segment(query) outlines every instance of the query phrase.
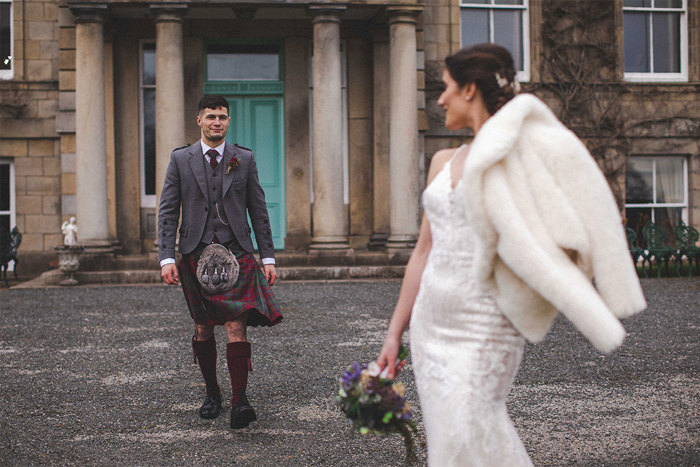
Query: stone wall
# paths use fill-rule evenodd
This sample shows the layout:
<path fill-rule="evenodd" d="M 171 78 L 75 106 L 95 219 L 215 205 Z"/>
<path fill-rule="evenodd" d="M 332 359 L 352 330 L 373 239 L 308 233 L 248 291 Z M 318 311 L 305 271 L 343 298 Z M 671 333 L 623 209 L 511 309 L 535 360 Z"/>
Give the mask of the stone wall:
<path fill-rule="evenodd" d="M 54 256 L 51 248 L 61 242 L 60 223 L 76 213 L 75 26 L 72 12 L 56 0 L 14 0 L 14 77 L 10 80 L 0 80 L 0 100 L 11 107 L 0 108 L 0 158 L 14 160 L 16 188 L 16 224 L 24 236 L 20 254 L 25 267 L 44 271 Z M 361 21 L 349 19 L 342 22 L 341 33 L 348 46 L 348 101 L 350 193 L 348 210 L 350 243 L 360 249 L 378 233 L 377 241 L 389 233 L 388 90 L 380 87 L 388 82 L 388 27 L 382 20 Z M 150 251 L 153 242 L 141 229 L 138 141 L 138 39 L 154 36 L 152 18 L 111 17 L 105 25 L 107 158 L 110 236 L 118 238 L 127 253 Z M 700 2 L 688 2 L 689 83 L 630 85 L 620 110 L 635 117 L 649 115 L 665 119 L 633 135 L 629 154 L 680 154 L 688 157 L 689 221 L 700 228 L 700 148 L 698 127 L 674 117 L 687 116 L 696 122 L 700 119 L 700 106 L 697 99 L 700 83 Z M 302 15 L 291 21 L 277 19 L 268 23 L 275 27 L 259 28 L 262 22 L 244 21 L 235 33 L 241 37 L 264 38 L 272 30 L 286 41 L 286 80 L 285 85 L 287 225 L 287 249 L 306 249 L 311 239 L 309 142 L 308 53 L 312 32 L 307 18 Z M 416 29 L 417 55 L 417 103 L 420 153 L 425 155 L 421 176 L 423 181 L 430 158 L 438 149 L 457 145 L 470 139 L 470 133 L 444 130 L 441 110 L 435 105 L 441 89 L 442 60 L 460 47 L 460 9 L 457 0 L 427 0 Z M 186 116 L 194 115 L 201 85 L 201 34 L 197 31 L 211 20 L 193 19 L 185 21 Z M 555 102 L 536 87 L 541 83 L 539 57 L 543 57 L 542 22 L 543 0 L 529 0 L 530 87 L 554 106 Z M 614 41 L 622 51 L 622 0 L 615 0 Z M 188 116 L 186 128 L 187 141 L 197 140 L 199 130 Z M 623 82 L 619 66 L 613 79 Z M 222 28 L 231 24 L 226 20 L 220 19 Z"/>
<path fill-rule="evenodd" d="M 700 48 L 700 3 L 688 2 L 688 38 L 689 44 L 688 83 L 656 83 L 632 84 L 623 82 L 623 45 L 622 0 L 615 0 L 615 14 L 598 25 L 600 30 L 592 34 L 598 41 L 609 45 L 612 40 L 616 45 L 617 60 L 610 73 L 603 73 L 601 79 L 606 99 L 612 94 L 616 95 L 614 112 L 623 130 L 621 136 L 627 146 L 627 152 L 613 162 L 623 169 L 618 173 L 608 175 L 614 189 L 624 194 L 624 164 L 628 155 L 683 155 L 688 159 L 688 221 L 700 229 L 700 111 L 700 102 L 697 97 L 700 90 Z M 443 127 L 444 112 L 435 104 L 442 89 L 441 76 L 445 56 L 460 48 L 460 14 L 458 2 L 449 0 L 427 0 L 424 16 L 425 40 L 425 114 L 428 127 L 424 133 L 426 165 L 435 152 L 446 147 L 454 147 L 471 140 L 471 131 L 450 132 Z M 543 38 L 543 7 L 548 6 L 541 0 L 530 0 L 528 4 L 530 52 L 530 80 L 523 86 L 543 98 L 557 112 L 561 106 L 553 94 L 549 93 L 543 80 L 551 80 L 542 61 L 546 49 Z M 594 83 L 589 100 L 596 103 L 602 95 L 593 88 L 601 83 Z M 596 135 L 586 134 L 586 129 L 581 129 L 580 136 L 595 139 Z"/>
<path fill-rule="evenodd" d="M 59 142 L 56 133 L 56 116 L 59 98 L 57 89 L 59 54 L 58 6 L 56 1 L 25 1 L 13 2 L 13 26 L 14 52 L 13 77 L 9 80 L 0 80 L 0 101 L 3 105 L 0 111 L 0 157 L 14 161 L 15 171 L 15 202 L 16 224 L 23 236 L 20 252 L 20 274 L 45 269 L 52 258 L 52 247 L 62 242 L 60 233 L 61 215 L 61 164 Z"/>

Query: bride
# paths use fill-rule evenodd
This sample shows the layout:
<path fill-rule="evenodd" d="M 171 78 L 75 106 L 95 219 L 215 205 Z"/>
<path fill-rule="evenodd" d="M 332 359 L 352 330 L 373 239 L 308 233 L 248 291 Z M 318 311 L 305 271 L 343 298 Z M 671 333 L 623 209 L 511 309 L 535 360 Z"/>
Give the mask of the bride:
<path fill-rule="evenodd" d="M 642 310 L 646 305 L 627 247 L 617 205 L 603 176 L 583 144 L 561 124 L 543 102 L 528 93 L 517 96 L 513 59 L 507 50 L 495 44 L 482 44 L 461 50 L 447 58 L 443 75 L 444 89 L 437 103 L 445 110 L 445 126 L 452 131 L 470 127 L 476 137 L 470 146 L 441 150 L 433 156 L 422 201 L 425 213 L 415 249 L 408 263 L 398 299 L 377 364 L 392 377 L 403 367 L 403 362 L 395 366 L 402 334 L 411 325 L 411 354 L 427 437 L 428 463 L 433 466 L 490 465 L 532 465 L 507 413 L 505 402 L 522 357 L 525 339 L 536 342 L 544 337 L 559 310 L 601 351 L 608 352 L 621 345 L 625 332 L 618 320 Z"/>

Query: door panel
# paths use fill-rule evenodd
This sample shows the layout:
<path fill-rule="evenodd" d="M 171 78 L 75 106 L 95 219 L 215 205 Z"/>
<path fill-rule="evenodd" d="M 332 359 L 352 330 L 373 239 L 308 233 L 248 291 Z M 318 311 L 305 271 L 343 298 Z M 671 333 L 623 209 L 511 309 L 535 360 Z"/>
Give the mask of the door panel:
<path fill-rule="evenodd" d="M 281 98 L 249 98 L 249 113 L 251 125 L 248 133 L 250 137 L 249 141 L 256 154 L 271 155 L 279 154 L 282 147 L 281 140 L 282 134 L 279 130 L 282 126 L 280 121 L 281 117 Z M 274 157 L 263 157 L 257 160 L 260 180 L 263 186 L 278 187 L 280 183 L 279 161 Z"/>
<path fill-rule="evenodd" d="M 227 138 L 228 142 L 237 144 L 253 149 L 260 182 L 265 194 L 275 248 L 283 250 L 286 233 L 284 177 L 283 102 L 282 97 L 267 97 L 247 96 L 245 97 L 226 97 L 229 102 L 231 119 Z"/>

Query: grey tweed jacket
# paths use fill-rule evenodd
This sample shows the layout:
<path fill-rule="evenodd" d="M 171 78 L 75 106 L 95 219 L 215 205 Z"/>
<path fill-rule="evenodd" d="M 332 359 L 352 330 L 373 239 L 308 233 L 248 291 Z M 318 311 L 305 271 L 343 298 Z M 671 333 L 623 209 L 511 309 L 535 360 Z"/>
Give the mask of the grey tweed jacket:
<path fill-rule="evenodd" d="M 182 209 L 182 219 L 179 229 L 180 238 L 179 250 L 183 255 L 192 252 L 202 240 L 208 213 L 207 185 L 201 145 L 199 141 L 192 145 L 174 150 L 167 170 L 160 200 L 158 219 L 158 247 L 160 260 L 175 257 L 175 242 Z M 226 142 L 221 164 L 226 168 L 229 162 L 235 155 L 239 160 L 239 166 L 231 169 L 229 175 L 224 175 L 222 203 L 232 231 L 241 246 L 250 254 L 254 251 L 250 227 L 247 221 L 246 210 L 250 216 L 261 258 L 274 258 L 274 248 L 264 192 L 259 182 L 257 169 L 252 150 Z"/>

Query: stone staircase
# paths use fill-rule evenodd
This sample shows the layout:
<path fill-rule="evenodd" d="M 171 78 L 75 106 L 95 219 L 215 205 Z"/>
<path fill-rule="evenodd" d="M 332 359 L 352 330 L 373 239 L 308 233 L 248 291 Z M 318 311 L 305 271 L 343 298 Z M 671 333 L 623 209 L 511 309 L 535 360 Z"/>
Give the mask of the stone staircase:
<path fill-rule="evenodd" d="M 390 253 L 377 251 L 358 250 L 339 253 L 335 252 L 278 252 L 276 256 L 279 281 L 322 281 L 345 280 L 397 279 L 402 278 L 410 252 Z M 155 255 L 121 255 L 92 257 L 88 255 L 81 256 L 80 269 L 74 276 L 81 285 L 153 284 L 161 284 L 160 271 Z M 12 288 L 27 288 L 51 286 L 57 286 L 66 276 L 58 269 L 52 269 L 31 280 L 17 285 Z"/>

